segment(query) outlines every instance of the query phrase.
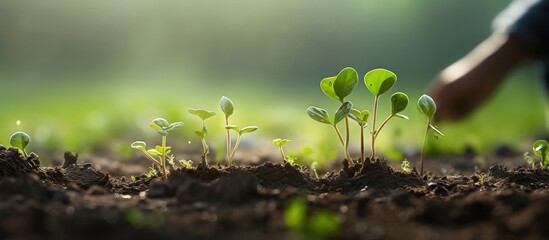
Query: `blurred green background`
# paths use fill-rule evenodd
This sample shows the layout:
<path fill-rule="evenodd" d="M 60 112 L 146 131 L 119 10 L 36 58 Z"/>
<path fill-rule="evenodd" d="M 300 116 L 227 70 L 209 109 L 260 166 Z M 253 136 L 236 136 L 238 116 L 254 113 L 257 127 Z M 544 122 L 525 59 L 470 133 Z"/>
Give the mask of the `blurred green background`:
<path fill-rule="evenodd" d="M 128 144 L 135 140 L 159 140 L 147 125 L 153 118 L 163 117 L 170 121 L 184 121 L 185 127 L 174 132 L 171 145 L 183 153 L 200 147 L 199 141 L 191 132 L 200 128 L 200 122 L 186 112 L 190 107 L 214 110 L 219 113 L 210 123 L 210 141 L 214 148 L 223 149 L 223 122 L 217 101 L 224 94 L 235 102 L 236 108 L 232 123 L 240 125 L 257 125 L 261 130 L 248 136 L 248 147 L 275 150 L 269 143 L 274 138 L 289 138 L 294 140 L 288 147 L 289 151 L 315 158 L 332 158 L 341 151 L 332 129 L 308 118 L 304 110 L 310 105 L 322 106 L 332 112 L 338 107 L 320 91 L 319 83 L 322 78 L 335 75 L 344 67 L 351 66 L 358 70 L 360 78 L 369 70 L 380 67 L 392 70 L 400 77 L 393 91 L 403 91 L 409 94 L 412 103 L 404 113 L 411 117 L 410 121 L 396 119 L 389 123 L 378 144 L 380 151 L 394 158 L 401 158 L 400 153 L 413 154 L 421 142 L 424 121 L 416 112 L 415 102 L 438 72 L 467 53 L 491 33 L 491 21 L 510 1 L 475 0 L 455 1 L 424 0 L 420 1 L 394 0 L 379 1 L 367 0 L 346 1 L 280 0 L 188 1 L 108 0 L 84 1 L 62 0 L 0 1 L 0 99 L 2 103 L 0 118 L 0 144 L 8 145 L 8 136 L 19 129 L 28 132 L 34 140 L 28 147 L 47 159 L 66 150 L 109 156 L 114 160 L 133 156 Z M 492 101 L 464 122 L 439 125 L 447 136 L 434 142 L 434 148 L 449 154 L 458 154 L 468 147 L 484 153 L 503 143 L 526 150 L 533 137 L 544 133 L 545 99 L 539 83 L 540 74 L 537 66 L 529 65 L 514 72 Z M 358 108 L 371 109 L 373 100 L 361 81 L 350 98 Z M 389 98 L 385 97 L 381 100 L 387 114 Z"/>

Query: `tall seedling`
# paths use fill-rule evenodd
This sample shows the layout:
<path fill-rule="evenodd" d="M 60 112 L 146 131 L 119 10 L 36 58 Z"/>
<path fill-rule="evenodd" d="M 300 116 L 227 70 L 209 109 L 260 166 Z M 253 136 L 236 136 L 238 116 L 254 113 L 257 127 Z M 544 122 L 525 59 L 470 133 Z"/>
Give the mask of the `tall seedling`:
<path fill-rule="evenodd" d="M 391 102 L 392 108 L 391 113 L 382 123 L 377 129 L 376 126 L 379 98 L 380 96 L 392 88 L 396 82 L 397 78 L 396 74 L 386 69 L 374 69 L 365 74 L 364 78 L 364 82 L 367 88 L 374 96 L 374 106 L 372 120 L 371 143 L 371 153 L 372 151 L 371 159 L 375 158 L 375 142 L 378 135 L 382 128 L 386 125 L 388 121 L 394 117 L 399 117 L 404 119 L 408 119 L 407 116 L 400 114 L 408 105 L 408 99 L 407 95 L 401 92 L 397 92 L 391 96 Z"/>
<path fill-rule="evenodd" d="M 227 98 L 229 97 L 222 96 L 220 102 L 220 106 L 225 116 L 225 125 L 228 126 L 230 125 L 229 121 L 229 117 L 233 114 L 234 110 L 234 105 L 231 99 Z M 227 141 L 226 146 L 227 151 L 226 155 L 227 163 L 231 164 L 230 158 L 231 154 L 231 141 L 230 130 L 228 127 L 226 130 Z"/>
<path fill-rule="evenodd" d="M 216 114 L 215 112 L 199 109 L 190 108 L 189 111 L 192 114 L 198 117 L 202 120 L 202 126 L 201 130 L 194 131 L 196 132 L 194 133 L 200 137 L 203 149 L 202 160 L 202 164 L 205 168 L 206 167 L 208 166 L 208 162 L 207 157 L 209 153 L 209 147 L 207 144 L 205 139 L 207 135 L 208 131 L 207 127 L 206 120 L 212 117 Z"/>
<path fill-rule="evenodd" d="M 339 72 L 337 76 L 331 77 L 326 78 L 321 81 L 320 86 L 322 91 L 329 97 L 343 104 L 346 102 L 345 98 L 352 92 L 358 81 L 358 75 L 354 68 L 350 67 L 346 67 Z M 350 156 L 348 151 L 349 139 L 349 124 L 348 117 L 346 116 L 344 117 L 345 123 L 345 133 L 344 148 L 345 154 L 347 159 L 352 162 L 352 158 Z"/>
<path fill-rule="evenodd" d="M 424 134 L 424 138 L 422 146 L 422 150 L 420 168 L 420 174 L 423 174 L 424 157 L 425 153 L 427 138 L 429 130 L 432 130 L 439 134 L 439 135 L 444 136 L 442 132 L 433 125 L 432 124 L 432 120 L 436 111 L 436 105 L 433 99 L 429 96 L 424 94 L 419 98 L 418 103 L 418 108 L 419 112 L 427 118 L 427 124 L 426 129 Z"/>
<path fill-rule="evenodd" d="M 337 135 L 344 149 L 345 150 L 347 146 L 342 136 L 340 131 L 337 126 L 337 124 L 348 116 L 352 108 L 352 102 L 344 102 L 337 110 L 332 121 L 327 111 L 321 108 L 313 106 L 308 107 L 307 113 L 312 119 L 321 123 L 327 124 L 332 126 L 336 132 Z M 349 161 L 352 161 L 347 151 L 345 151 L 346 156 Z"/>

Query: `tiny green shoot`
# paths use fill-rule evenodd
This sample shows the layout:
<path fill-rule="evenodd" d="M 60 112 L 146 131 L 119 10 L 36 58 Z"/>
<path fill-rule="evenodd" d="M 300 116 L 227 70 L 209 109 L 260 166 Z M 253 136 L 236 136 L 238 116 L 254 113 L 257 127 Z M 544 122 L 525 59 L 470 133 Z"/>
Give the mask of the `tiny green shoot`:
<path fill-rule="evenodd" d="M 411 169 L 410 162 L 406 159 L 404 159 L 401 164 L 401 168 L 404 172 L 409 173 L 413 172 L 412 171 L 412 167 Z"/>
<path fill-rule="evenodd" d="M 234 113 L 234 105 L 231 99 L 225 96 L 222 96 L 220 100 L 220 107 L 223 112 L 225 116 L 225 126 L 229 126 L 230 125 L 229 121 L 229 117 Z M 227 138 L 226 149 L 226 153 L 227 161 L 230 167 L 231 159 L 231 142 L 230 129 L 227 128 L 226 131 Z"/>
<path fill-rule="evenodd" d="M 352 158 L 350 157 L 348 152 L 346 143 L 343 138 L 340 131 L 337 126 L 337 124 L 348 116 L 353 106 L 351 102 L 347 101 L 342 104 L 337 110 L 333 119 L 331 119 L 328 112 L 324 109 L 318 107 L 312 106 L 308 107 L 307 112 L 310 118 L 321 123 L 331 125 L 334 129 L 345 151 L 346 159 L 352 162 Z"/>
<path fill-rule="evenodd" d="M 31 140 L 29 135 L 28 134 L 24 132 L 18 131 L 11 135 L 9 139 L 10 145 L 19 149 L 23 154 L 25 158 L 29 156 L 28 155 L 25 149 L 28 144 L 29 144 Z"/>
<path fill-rule="evenodd" d="M 372 118 L 371 145 L 371 150 L 372 152 L 371 159 L 375 158 L 375 142 L 380 131 L 390 119 L 396 116 L 405 119 L 409 118 L 399 113 L 407 107 L 408 102 L 408 98 L 406 94 L 400 92 L 394 93 L 391 97 L 392 110 L 390 115 L 382 123 L 379 128 L 376 128 L 379 97 L 393 87 L 397 80 L 397 75 L 387 69 L 383 69 L 374 69 L 366 73 L 364 77 L 364 82 L 367 88 L 374 96 L 374 106 Z"/>
<path fill-rule="evenodd" d="M 424 134 L 424 138 L 422 146 L 421 160 L 420 167 L 420 174 L 423 174 L 423 169 L 426 146 L 427 138 L 429 130 L 432 130 L 439 134 L 439 135 L 444 136 L 442 132 L 433 125 L 432 126 L 432 121 L 435 113 L 436 111 L 436 104 L 433 99 L 429 96 L 424 94 L 419 98 L 418 103 L 418 109 L 421 114 L 427 118 L 427 124 L 426 129 Z"/>
<path fill-rule="evenodd" d="M 310 166 L 310 168 L 312 171 L 314 175 L 318 180 L 319 178 L 319 176 L 317 171 L 318 165 L 318 161 L 313 161 Z"/>
<path fill-rule="evenodd" d="M 179 163 L 184 167 L 188 169 L 192 169 L 193 167 L 192 165 L 192 161 L 190 160 L 179 160 Z"/>
<path fill-rule="evenodd" d="M 523 154 L 523 158 L 524 160 L 531 169 L 535 169 L 536 168 L 536 164 L 534 160 L 529 154 L 529 152 L 524 152 Z"/>
<path fill-rule="evenodd" d="M 178 122 L 170 123 L 166 120 L 162 118 L 156 118 L 148 125 L 153 129 L 157 131 L 161 137 L 161 145 L 149 150 L 146 149 L 146 143 L 142 141 L 136 141 L 131 144 L 132 148 L 142 151 L 147 157 L 147 158 L 153 162 L 153 167 L 151 167 L 151 171 L 154 170 L 154 164 L 156 164 L 162 172 L 162 176 L 164 180 L 167 180 L 168 171 L 166 163 L 169 161 L 173 161 L 173 156 L 169 155 L 171 152 L 171 147 L 167 146 L 167 135 L 173 130 L 182 126 L 183 126 L 183 122 Z"/>
<path fill-rule="evenodd" d="M 256 131 L 259 128 L 256 126 L 248 126 L 241 128 L 235 125 L 228 125 L 227 124 L 226 129 L 235 131 L 238 135 L 237 134 L 237 139 L 233 148 L 230 155 L 228 163 L 230 168 L 231 165 L 232 166 L 233 159 L 238 148 L 240 144 L 242 135 Z"/>
<path fill-rule="evenodd" d="M 549 162 L 547 158 L 547 156 L 549 153 L 549 143 L 545 140 L 542 139 L 535 141 L 533 145 L 533 151 L 536 156 L 540 157 L 540 166 L 544 169 L 546 169 L 549 164 Z"/>
<path fill-rule="evenodd" d="M 202 160 L 202 165 L 205 167 L 209 166 L 208 165 L 208 159 L 207 159 L 209 152 L 209 147 L 207 144 L 205 139 L 208 133 L 208 129 L 207 127 L 206 120 L 212 117 L 216 114 L 215 112 L 199 109 L 190 108 L 189 111 L 192 114 L 200 118 L 202 122 L 202 126 L 201 130 L 194 131 L 196 132 L 194 133 L 200 137 L 203 149 Z"/>
<path fill-rule="evenodd" d="M 288 139 L 284 139 L 278 138 L 272 141 L 272 144 L 278 147 L 283 161 L 283 163 L 285 163 L 287 162 L 285 152 L 284 154 L 283 146 L 292 141 Z"/>
<path fill-rule="evenodd" d="M 356 109 L 352 109 L 349 114 L 350 118 L 356 121 L 360 128 L 360 140 L 361 152 L 360 159 L 363 163 L 365 160 L 365 150 L 364 145 L 365 147 L 364 140 L 364 129 L 365 129 L 367 125 L 367 121 L 369 117 L 370 113 L 368 110 L 363 110 L 361 111 Z"/>
<path fill-rule="evenodd" d="M 329 97 L 343 104 L 346 102 L 345 99 L 352 92 L 358 81 L 358 75 L 355 69 L 351 67 L 346 67 L 339 72 L 337 76 L 325 78 L 321 81 L 320 86 L 322 91 Z M 348 150 L 350 133 L 348 117 L 345 115 L 345 142 L 344 146 L 345 154 L 348 160 L 352 162 L 352 157 L 351 159 Z"/>
<path fill-rule="evenodd" d="M 135 181 L 136 183 L 136 177 L 132 175 L 131 177 L 130 175 L 130 182 L 134 183 Z"/>

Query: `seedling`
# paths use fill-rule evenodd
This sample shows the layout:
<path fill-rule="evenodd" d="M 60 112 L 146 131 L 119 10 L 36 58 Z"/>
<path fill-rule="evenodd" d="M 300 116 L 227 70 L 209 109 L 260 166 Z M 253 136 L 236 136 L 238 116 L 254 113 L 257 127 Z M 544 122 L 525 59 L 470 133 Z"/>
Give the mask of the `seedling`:
<path fill-rule="evenodd" d="M 136 141 L 131 144 L 132 148 L 142 151 L 147 157 L 147 158 L 153 162 L 153 167 L 151 167 L 151 171 L 157 172 L 154 169 L 154 164 L 156 164 L 162 172 L 164 180 L 167 180 L 168 170 L 166 164 L 167 160 L 173 163 L 173 155 L 167 155 L 171 153 L 171 147 L 166 145 L 167 141 L 167 135 L 173 130 L 182 126 L 183 126 L 183 122 L 178 122 L 170 123 L 166 120 L 162 118 L 156 118 L 148 125 L 153 129 L 157 131 L 161 136 L 162 139 L 160 147 L 158 144 L 155 148 L 147 150 L 146 147 L 146 143 L 142 141 Z M 149 175 L 154 175 L 150 171 Z"/>
<path fill-rule="evenodd" d="M 523 154 L 523 158 L 527 164 L 531 169 L 535 169 L 536 168 L 536 164 L 534 160 L 529 154 L 529 152 L 524 152 Z"/>
<path fill-rule="evenodd" d="M 370 112 L 366 110 L 361 111 L 353 108 L 349 114 L 349 117 L 357 122 L 360 128 L 360 139 L 361 153 L 360 158 L 363 163 L 365 161 L 364 136 L 364 129 L 365 129 L 367 125 L 367 121 L 370 114 Z"/>
<path fill-rule="evenodd" d="M 10 145 L 19 149 L 23 154 L 25 158 L 29 156 L 28 155 L 25 149 L 28 144 L 29 144 L 31 140 L 29 135 L 28 134 L 24 132 L 18 131 L 11 135 L 9 139 Z"/>
<path fill-rule="evenodd" d="M 273 145 L 278 146 L 279 150 L 280 153 L 283 161 L 283 163 L 285 163 L 287 162 L 286 157 L 284 153 L 283 146 L 292 141 L 288 139 L 283 139 L 277 138 L 279 139 L 274 139 L 272 142 Z"/>
<path fill-rule="evenodd" d="M 379 97 L 393 87 L 397 80 L 397 75 L 387 69 L 374 69 L 365 74 L 364 78 L 364 82 L 367 88 L 374 96 L 374 106 L 372 120 L 371 143 L 371 150 L 372 152 L 371 159 L 375 158 L 375 141 L 381 130 L 387 123 L 391 119 L 396 116 L 404 119 L 408 119 L 408 117 L 400 114 L 407 106 L 408 102 L 408 98 L 406 94 L 399 92 L 396 93 L 391 96 L 391 101 L 392 109 L 391 113 L 382 123 L 379 128 L 376 128 Z"/>
<path fill-rule="evenodd" d="M 225 116 L 225 125 L 228 126 L 230 125 L 229 121 L 229 117 L 233 114 L 234 110 L 234 105 L 231 99 L 227 98 L 229 97 L 222 96 L 220 102 L 220 106 Z M 230 130 L 228 127 L 226 130 L 227 140 L 226 149 L 227 163 L 228 161 L 230 167 L 231 161 L 231 141 Z"/>
<path fill-rule="evenodd" d="M 426 147 L 427 138 L 429 130 L 432 130 L 439 134 L 439 135 L 444 136 L 442 132 L 433 125 L 432 124 L 432 120 L 436 111 L 436 105 L 433 99 L 429 96 L 424 94 L 419 98 L 418 103 L 418 108 L 419 112 L 427 118 L 427 124 L 424 136 L 424 140 L 423 140 L 421 157 L 420 170 L 420 174 L 423 174 L 423 169 L 424 159 Z"/>
<path fill-rule="evenodd" d="M 549 153 L 549 143 L 545 140 L 540 140 L 542 139 L 535 141 L 533 145 L 533 151 L 536 156 L 540 157 L 540 166 L 544 169 L 546 169 L 548 167 L 549 163 L 547 156 Z"/>
<path fill-rule="evenodd" d="M 339 72 L 337 76 L 325 78 L 321 81 L 320 86 L 322 91 L 329 97 L 341 103 L 341 104 L 345 103 L 345 99 L 352 91 L 356 85 L 358 81 L 358 75 L 355 69 L 351 67 L 346 67 Z M 350 134 L 348 117 L 346 115 L 345 119 L 345 140 L 344 149 L 348 160 L 352 162 L 348 152 L 349 138 Z"/>
<path fill-rule="evenodd" d="M 208 166 L 208 162 L 207 157 L 209 153 L 209 147 L 207 144 L 205 139 L 207 135 L 208 131 L 207 127 L 206 120 L 212 117 L 216 114 L 215 112 L 199 109 L 190 108 L 189 111 L 192 114 L 198 117 L 202 120 L 202 126 L 201 130 L 195 131 L 195 134 L 199 136 L 200 137 L 203 149 L 202 160 L 202 164 L 205 168 L 206 167 Z"/>
<path fill-rule="evenodd" d="M 313 161 L 310 166 L 310 168 L 316 178 L 319 179 L 319 176 L 317 171 L 318 163 L 317 161 Z"/>
<path fill-rule="evenodd" d="M 232 150 L 229 159 L 228 164 L 229 162 L 229 167 L 232 166 L 232 162 L 235 154 L 240 144 L 242 135 L 256 131 L 259 128 L 256 126 L 249 126 L 241 128 L 235 125 L 230 125 L 226 126 L 226 129 L 235 131 L 238 135 L 237 134 L 237 139 L 233 149 Z"/>
<path fill-rule="evenodd" d="M 311 215 L 308 214 L 308 207 L 305 199 L 297 197 L 289 200 L 284 209 L 284 220 L 286 227 L 290 229 L 293 233 L 297 235 L 298 239 L 308 240 L 315 239 L 327 239 L 336 235 L 339 231 L 341 226 L 341 222 L 338 215 L 330 210 L 322 209 L 316 211 Z"/>
<path fill-rule="evenodd" d="M 412 167 L 411 169 L 410 162 L 406 159 L 404 159 L 401 164 L 401 168 L 404 172 L 409 173 L 413 172 L 412 171 Z"/>
<path fill-rule="evenodd" d="M 312 119 L 321 123 L 327 124 L 332 126 L 336 132 L 337 135 L 345 151 L 346 159 L 352 162 L 352 158 L 350 157 L 348 152 L 346 143 L 343 138 L 340 131 L 337 126 L 337 124 L 348 116 L 352 108 L 352 103 L 347 101 L 342 104 L 337 110 L 332 121 L 327 111 L 321 108 L 313 106 L 308 107 L 307 113 Z"/>

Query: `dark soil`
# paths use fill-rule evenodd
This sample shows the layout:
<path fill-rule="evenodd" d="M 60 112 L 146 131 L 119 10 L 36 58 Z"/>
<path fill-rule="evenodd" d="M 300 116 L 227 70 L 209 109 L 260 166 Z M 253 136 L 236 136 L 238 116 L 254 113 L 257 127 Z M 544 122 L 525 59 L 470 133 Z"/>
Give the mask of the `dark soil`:
<path fill-rule="evenodd" d="M 365 165 L 350 165 L 345 161 L 341 170 L 329 172 L 317 179 L 306 170 L 297 166 L 277 164 L 268 161 L 256 166 L 220 166 L 172 170 L 166 182 L 143 175 L 131 180 L 126 176 L 112 176 L 108 173 L 95 170 L 93 165 L 78 163 L 78 155 L 65 154 L 65 162 L 60 167 L 40 167 L 39 157 L 33 153 L 25 159 L 17 150 L 0 147 L 0 239 L 292 239 L 298 236 L 286 228 L 284 221 L 284 209 L 287 201 L 299 196 L 307 201 L 310 213 L 327 210 L 337 214 L 341 222 L 340 231 L 330 239 L 549 239 L 549 228 L 545 225 L 549 216 L 549 170 L 517 168 L 510 170 L 502 165 L 494 165 L 484 174 L 461 173 L 454 171 L 443 175 L 431 172 L 423 177 L 416 172 L 408 173 L 393 170 L 384 160 L 367 161 Z"/>

